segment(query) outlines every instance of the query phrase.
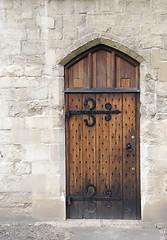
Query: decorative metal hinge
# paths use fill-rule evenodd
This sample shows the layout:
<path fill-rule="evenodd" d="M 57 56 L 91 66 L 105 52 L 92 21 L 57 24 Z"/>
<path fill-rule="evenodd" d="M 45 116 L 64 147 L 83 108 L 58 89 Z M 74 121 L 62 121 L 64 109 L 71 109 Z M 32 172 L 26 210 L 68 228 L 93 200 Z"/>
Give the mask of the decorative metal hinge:
<path fill-rule="evenodd" d="M 94 184 L 90 184 L 90 183 L 86 186 L 85 190 L 85 194 L 89 194 L 88 195 L 80 196 L 82 195 L 73 195 L 67 196 L 66 201 L 68 206 L 70 206 L 71 205 L 73 201 L 86 201 L 90 202 L 99 201 L 103 201 L 107 202 L 107 204 L 106 206 L 110 208 L 112 206 L 112 202 L 115 201 L 119 201 L 123 200 L 119 197 L 113 197 L 112 195 L 112 191 L 110 189 L 106 190 L 105 195 L 101 196 L 97 196 L 96 187 Z M 87 193 L 91 192 L 90 194 Z"/>
<path fill-rule="evenodd" d="M 96 119 L 95 115 L 98 114 L 104 114 L 106 115 L 105 118 L 106 121 L 110 121 L 112 117 L 111 118 L 111 114 L 118 114 L 122 112 L 119 110 L 112 110 L 112 105 L 110 103 L 106 103 L 105 106 L 106 110 L 95 110 L 96 106 L 96 100 L 90 97 L 86 99 L 85 99 L 84 103 L 84 107 L 88 107 L 88 103 L 91 102 L 93 106 L 86 110 L 66 110 L 65 114 L 66 118 L 70 118 L 70 116 L 75 115 L 87 115 L 88 117 L 88 119 L 84 119 L 85 125 L 89 127 L 91 127 L 95 125 L 96 123 Z M 91 122 L 90 120 L 91 118 Z"/>

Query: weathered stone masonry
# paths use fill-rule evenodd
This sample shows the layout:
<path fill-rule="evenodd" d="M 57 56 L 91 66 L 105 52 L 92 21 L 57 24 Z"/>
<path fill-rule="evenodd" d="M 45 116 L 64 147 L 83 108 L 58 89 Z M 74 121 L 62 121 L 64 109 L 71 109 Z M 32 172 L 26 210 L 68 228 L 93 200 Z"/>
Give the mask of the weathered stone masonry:
<path fill-rule="evenodd" d="M 101 43 L 111 46 L 129 55 L 141 63 L 140 75 L 141 89 L 141 180 L 142 218 L 147 221 L 167 221 L 167 199 L 167 32 L 166 28 L 167 22 L 167 0 L 147 0 L 61 0 L 0 0 L 0 105 L 0 208 L 1 216 L 7 212 L 46 219 L 65 219 L 65 157 L 64 114 L 63 110 L 64 98 L 63 88 L 64 84 L 64 64 L 76 55 L 92 46 Z"/>

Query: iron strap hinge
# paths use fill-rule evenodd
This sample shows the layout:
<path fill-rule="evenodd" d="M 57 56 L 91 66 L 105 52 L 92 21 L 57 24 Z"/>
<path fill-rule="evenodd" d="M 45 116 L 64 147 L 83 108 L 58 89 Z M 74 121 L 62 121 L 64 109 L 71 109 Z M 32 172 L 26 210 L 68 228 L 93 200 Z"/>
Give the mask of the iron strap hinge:
<path fill-rule="evenodd" d="M 96 114 L 107 114 L 105 115 L 114 114 L 118 114 L 122 112 L 118 110 L 66 110 L 65 112 L 65 116 L 68 118 L 73 115 L 87 115 L 89 116 L 93 114 L 93 115 Z"/>
<path fill-rule="evenodd" d="M 94 197 L 90 196 L 68 196 L 66 199 L 67 205 L 70 206 L 72 201 L 105 201 L 107 202 L 120 201 L 123 199 L 119 197 L 115 197 L 105 196 L 106 197 L 100 196 L 92 196 Z"/>
<path fill-rule="evenodd" d="M 96 123 L 96 119 L 95 115 L 98 114 L 104 114 L 106 115 L 105 118 L 106 121 L 110 121 L 111 119 L 111 114 L 118 114 L 122 112 L 119 110 L 112 110 L 112 105 L 110 103 L 106 103 L 105 106 L 106 109 L 104 110 L 96 110 L 96 102 L 94 98 L 89 97 L 87 98 L 86 98 L 83 105 L 85 106 L 83 107 L 87 107 L 89 106 L 89 109 L 83 110 L 66 110 L 65 113 L 66 118 L 70 118 L 70 116 L 75 115 L 87 115 L 88 117 L 88 119 L 84 119 L 85 125 L 89 127 L 91 127 L 95 125 Z M 89 104 L 90 102 L 90 105 Z M 91 108 L 90 106 L 91 105 Z"/>

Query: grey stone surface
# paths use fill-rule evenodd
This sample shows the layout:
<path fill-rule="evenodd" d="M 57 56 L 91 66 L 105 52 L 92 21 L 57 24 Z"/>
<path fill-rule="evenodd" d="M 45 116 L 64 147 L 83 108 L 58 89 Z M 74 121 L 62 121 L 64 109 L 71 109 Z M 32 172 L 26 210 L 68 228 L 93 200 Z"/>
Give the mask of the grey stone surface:
<path fill-rule="evenodd" d="M 0 50 L 1 54 L 0 63 L 0 189 L 0 205 L 5 211 L 1 212 L 0 218 L 6 219 L 6 211 L 10 210 L 21 215 L 34 217 L 34 213 L 44 219 L 60 218 L 65 219 L 65 154 L 64 91 L 64 64 L 87 49 L 101 43 L 119 50 L 140 62 L 141 108 L 141 193 L 142 219 L 152 221 L 166 221 L 167 203 L 167 100 L 167 17 L 166 9 L 167 1 L 145 0 L 83 0 L 0 0 Z M 48 204 L 52 204 L 49 208 L 49 217 L 48 214 Z M 59 214 L 54 213 L 58 208 Z"/>
<path fill-rule="evenodd" d="M 43 223 L 35 222 L 27 223 L 24 221 L 23 223 L 1 224 L 0 227 L 0 239 L 5 240 L 15 240 L 13 239 L 22 240 L 42 240 L 46 239 L 51 240 L 151 240 L 163 240 L 167 239 L 167 234 L 166 227 L 162 225 L 152 225 L 147 223 L 146 226 L 141 223 L 132 223 L 121 224 L 124 222 L 121 222 L 114 224 L 109 221 L 106 225 L 99 222 L 98 220 L 94 221 L 88 220 L 88 222 L 84 222 L 79 220 L 72 223 L 72 221 L 62 222 L 47 222 Z M 23 219 L 19 219 L 20 221 Z"/>

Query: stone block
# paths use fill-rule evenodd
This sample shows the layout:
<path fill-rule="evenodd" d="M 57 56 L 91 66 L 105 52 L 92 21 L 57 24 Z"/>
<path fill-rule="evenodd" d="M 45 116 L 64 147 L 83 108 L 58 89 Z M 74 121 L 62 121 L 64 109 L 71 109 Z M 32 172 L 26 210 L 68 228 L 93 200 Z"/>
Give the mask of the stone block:
<path fill-rule="evenodd" d="M 11 119 L 8 117 L 7 117 L 3 118 L 2 122 L 3 120 L 2 125 L 2 129 L 10 130 L 12 128 Z"/>
<path fill-rule="evenodd" d="M 12 89 L 11 92 L 11 100 L 19 102 L 21 101 L 25 101 L 28 100 L 27 91 L 27 89 L 25 88 L 14 88 L 16 89 Z"/>
<path fill-rule="evenodd" d="M 62 162 L 63 160 L 64 162 L 65 156 L 65 143 L 61 144 L 55 144 L 51 145 L 51 160 L 53 161 L 57 161 L 57 160 Z"/>
<path fill-rule="evenodd" d="M 7 77 L 0 77 L 0 88 L 10 88 L 11 86 L 11 82 L 12 82 L 11 78 Z"/>
<path fill-rule="evenodd" d="M 14 174 L 19 176 L 26 175 L 28 174 L 28 176 L 31 172 L 31 163 L 27 162 L 16 162 L 14 165 Z"/>
<path fill-rule="evenodd" d="M 37 24 L 39 26 L 42 28 L 50 29 L 54 29 L 55 27 L 55 22 L 54 17 L 43 16 L 39 16 L 41 17 L 38 17 Z"/>
<path fill-rule="evenodd" d="M 22 8 L 22 7 L 24 4 L 20 7 L 15 8 L 8 10 L 6 10 L 6 19 L 7 27 L 14 28 L 20 29 L 18 28 L 20 27 L 24 28 L 26 25 L 25 26 L 26 20 L 32 19 L 32 11 L 31 7 Z M 26 9 L 26 11 L 23 10 Z"/>
<path fill-rule="evenodd" d="M 8 65 L 8 66 L 13 64 L 12 56 L 8 54 L 9 55 L 3 55 L 0 59 L 0 63 L 1 67 L 5 68 L 3 67 L 7 65 Z M 0 74 L 1 78 L 3 76 L 2 71 L 1 69 L 0 73 L 1 75 Z"/>
<path fill-rule="evenodd" d="M 40 37 L 41 31 L 38 29 L 33 30 L 35 29 L 26 29 L 27 38 L 26 39 L 22 39 L 24 40 L 28 39 L 30 41 L 36 41 L 34 40 L 39 41 L 40 39 Z"/>
<path fill-rule="evenodd" d="M 4 0 L 6 1 L 0 1 L 0 9 L 12 9 L 13 7 L 13 2 L 9 0 Z"/>
<path fill-rule="evenodd" d="M 25 161 L 34 162 L 34 161 L 38 161 L 40 163 L 42 161 L 49 161 L 50 157 L 50 146 L 48 145 L 44 145 L 34 144 L 30 142 L 28 142 L 32 145 L 28 145 L 24 146 L 25 148 Z M 40 144 L 40 139 L 38 139 L 38 140 Z M 39 132 L 38 129 L 37 132 Z"/>
<path fill-rule="evenodd" d="M 52 143 L 52 139 L 53 139 L 52 135 L 52 131 L 49 129 L 41 129 L 41 143 L 44 144 L 48 144 Z M 50 127 L 49 125 L 48 128 Z"/>
<path fill-rule="evenodd" d="M 16 41 L 12 39 L 10 40 L 9 38 L 8 41 L 4 40 L 3 42 L 0 42 L 0 46 L 3 51 L 3 55 L 6 56 L 4 55 L 8 56 L 12 54 L 13 55 L 19 55 L 21 52 L 21 46 L 20 41 L 16 40 Z"/>
<path fill-rule="evenodd" d="M 167 62 L 162 62 L 160 63 L 159 76 L 159 81 L 166 82 L 167 80 L 167 70 L 166 72 L 167 66 Z"/>
<path fill-rule="evenodd" d="M 6 73 L 2 74 L 8 76 L 13 77 L 20 77 L 24 75 L 24 66 L 18 65 L 12 64 L 14 65 L 9 66 L 6 68 L 4 68 L 4 72 Z"/>
<path fill-rule="evenodd" d="M 144 49 L 160 48 L 162 48 L 163 44 L 163 40 L 164 42 L 162 35 L 153 35 L 153 34 L 149 37 L 151 37 L 152 41 L 150 41 L 150 38 L 143 36 L 142 40 L 143 48 Z"/>
<path fill-rule="evenodd" d="M 58 106 L 59 106 L 59 102 L 60 96 L 59 90 L 55 95 L 56 89 L 59 89 L 59 82 L 58 80 L 53 82 L 50 82 L 49 87 L 49 92 L 51 99 L 52 107 L 55 108 Z"/>
<path fill-rule="evenodd" d="M 59 30 L 57 28 L 55 29 L 49 30 L 48 35 L 48 39 L 57 40 L 61 40 L 63 38 L 63 34 L 62 30 L 63 29 Z"/>
<path fill-rule="evenodd" d="M 30 89 L 29 87 L 28 92 L 28 98 L 30 99 L 39 101 L 40 100 L 44 100 L 48 99 L 48 89 L 47 85 L 43 86 L 42 87 L 42 83 L 41 86 L 37 87 L 33 89 L 32 88 Z"/>
<path fill-rule="evenodd" d="M 40 84 L 38 79 L 33 77 L 17 77 L 13 79 L 11 79 L 12 83 L 12 86 L 15 88 L 23 88 L 32 87 L 36 87 L 40 85 L 38 84 Z"/>
<path fill-rule="evenodd" d="M 46 62 L 45 61 L 44 55 L 40 55 L 36 54 L 37 55 L 30 55 L 26 56 L 26 60 L 28 64 L 41 65 L 42 65 Z"/>
<path fill-rule="evenodd" d="M 54 111 L 52 120 L 52 124 L 53 128 L 59 128 L 60 126 L 60 128 L 64 127 L 65 123 L 65 118 L 63 110 L 61 111 Z"/>
<path fill-rule="evenodd" d="M 50 65 L 45 65 L 43 68 L 43 74 L 47 76 L 54 76 L 53 69 L 54 67 Z"/>
<path fill-rule="evenodd" d="M 45 61 L 46 65 L 55 65 L 56 63 L 56 54 L 54 49 L 47 49 L 45 53 Z"/>
<path fill-rule="evenodd" d="M 73 40 L 77 39 L 78 31 L 79 24 L 78 26 L 77 23 L 77 22 L 74 16 L 72 16 L 74 17 L 70 16 L 66 15 L 68 16 L 64 16 L 63 21 L 64 25 L 63 26 L 63 37 L 64 39 Z M 70 32 L 69 30 L 70 28 Z"/>
<path fill-rule="evenodd" d="M 150 1 L 148 0 L 144 1 L 146 0 L 143 0 L 139 1 L 141 0 L 136 0 L 135 2 L 132 0 L 127 0 L 126 3 L 126 10 L 127 12 L 131 12 L 134 13 L 134 12 L 138 13 L 139 11 L 139 9 L 143 9 L 143 11 L 148 12 L 146 11 L 150 6 Z"/>
<path fill-rule="evenodd" d="M 34 175 L 38 175 L 53 176 L 57 175 L 57 174 L 60 170 L 61 169 L 57 169 L 58 164 L 54 163 L 57 161 L 53 162 L 54 161 L 50 162 L 49 156 L 48 157 L 47 160 L 45 157 L 45 161 L 43 158 L 41 161 L 32 161 L 32 174 Z M 51 155 L 50 154 L 48 151 L 48 155 Z"/>
<path fill-rule="evenodd" d="M 147 78 L 144 84 L 145 90 L 148 94 L 149 93 L 154 94 L 156 90 L 156 81 L 151 79 L 148 79 L 147 81 Z"/>
<path fill-rule="evenodd" d="M 57 66 L 56 64 L 56 67 L 54 69 L 54 76 L 56 76 L 59 80 L 60 81 L 61 80 L 63 87 L 63 91 L 64 89 L 64 66 L 59 64 L 59 61 Z"/>
<path fill-rule="evenodd" d="M 167 182 L 165 182 L 165 178 L 167 175 L 166 176 L 167 165 L 166 161 L 162 160 L 160 160 L 156 161 L 156 157 L 153 161 L 152 159 L 153 165 L 153 172 L 152 170 L 153 179 L 157 178 L 156 177 L 157 175 L 159 182 L 159 186 L 161 189 L 161 193 L 164 192 L 166 192 L 166 184 Z M 158 184 L 158 180 L 157 182 L 157 186 Z M 155 181 L 156 181 L 156 180 L 153 180 Z M 156 184 L 155 185 L 156 187 Z"/>
<path fill-rule="evenodd" d="M 75 10 L 75 2 L 71 1 L 72 2 L 66 1 L 61 1 L 57 0 L 55 1 L 50 1 L 48 5 L 48 15 L 52 17 L 55 16 L 59 15 L 63 15 L 70 14 L 70 15 L 74 14 Z M 66 11 L 63 10 L 66 9 Z"/>
<path fill-rule="evenodd" d="M 13 129 L 24 129 L 25 127 L 25 119 L 24 118 L 14 117 L 10 117 L 10 122 L 12 130 Z"/>
<path fill-rule="evenodd" d="M 0 28 L 4 28 L 5 24 L 5 10 L 4 9 L 0 9 Z"/>
<path fill-rule="evenodd" d="M 157 12 L 162 12 L 166 13 L 165 9 L 167 8 L 167 2 L 164 0 L 159 1 L 161 2 L 153 1 L 152 5 L 156 13 Z"/>
<path fill-rule="evenodd" d="M 4 118 L 0 117 L 0 129 L 3 129 L 3 119 Z"/>
<path fill-rule="evenodd" d="M 29 56 L 30 55 L 35 55 L 44 54 L 45 50 L 44 43 L 42 42 L 34 41 L 36 42 L 32 41 L 21 41 L 21 52 L 24 54 Z"/>
<path fill-rule="evenodd" d="M 49 174 L 46 178 L 45 192 L 47 193 L 51 193 L 54 197 L 59 197 L 61 196 L 60 187 L 60 175 L 49 176 Z"/>
<path fill-rule="evenodd" d="M 167 113 L 157 113 L 156 115 L 156 119 L 159 120 L 166 120 L 167 118 Z"/>
<path fill-rule="evenodd" d="M 144 207 L 143 212 L 143 217 L 144 221 L 151 222 L 165 222 L 167 221 L 167 217 L 166 213 L 167 209 L 167 205 L 166 196 L 163 197 L 163 198 L 157 201 L 155 201 L 151 203 L 147 202 Z"/>
<path fill-rule="evenodd" d="M 17 145 L 11 144 L 13 145 L 7 144 L 3 145 L 0 146 L 1 157 L 1 161 L 3 161 L 7 163 L 8 162 L 19 162 L 23 160 L 24 160 L 24 151 L 21 145 Z"/>
<path fill-rule="evenodd" d="M 148 144 L 153 144 L 157 145 L 162 144 L 165 140 L 165 132 L 161 130 L 164 129 L 165 129 L 165 123 L 164 125 L 163 121 L 160 121 L 156 122 L 152 122 L 152 123 L 147 125 L 147 126 L 143 132 L 143 141 L 150 143 Z"/>
<path fill-rule="evenodd" d="M 20 192 L 21 190 L 21 178 L 20 176 L 16 176 L 12 175 L 2 176 L 0 174 L 0 192 Z"/>
<path fill-rule="evenodd" d="M 32 208 L 33 214 L 34 216 L 39 218 L 42 220 L 65 220 L 66 216 L 65 199 L 63 198 L 54 198 L 46 195 L 44 196 L 34 196 L 33 199 L 33 204 Z"/>
<path fill-rule="evenodd" d="M 111 27 L 116 25 L 116 15 L 114 14 L 88 14 L 87 19 L 87 25 L 90 26 L 94 27 L 95 29 L 98 25 L 98 31 L 103 31 L 103 32 L 107 31 L 107 29 L 111 28 Z"/>
<path fill-rule="evenodd" d="M 6 177 L 13 174 L 14 172 L 14 168 L 13 163 L 9 162 L 5 163 L 7 162 L 1 162 L 0 165 L 0 176 L 6 176 Z"/>
<path fill-rule="evenodd" d="M 10 144 L 11 142 L 11 131 L 9 130 L 0 130 L 0 144 Z"/>
<path fill-rule="evenodd" d="M 40 130 L 32 129 L 34 130 L 20 129 L 14 129 L 11 134 L 11 142 L 14 144 L 32 144 L 32 145 L 36 144 L 40 144 L 41 140 L 41 135 Z"/>
<path fill-rule="evenodd" d="M 25 128 L 32 129 L 30 128 L 35 129 L 48 129 L 50 126 L 50 120 L 51 122 L 50 118 L 46 117 L 29 117 L 25 118 Z"/>
<path fill-rule="evenodd" d="M 22 191 L 26 192 L 39 193 L 44 193 L 45 191 L 45 178 L 47 178 L 43 175 L 26 175 L 22 176 Z"/>
<path fill-rule="evenodd" d="M 12 98 L 11 94 L 12 95 L 11 93 L 11 89 L 9 88 L 4 88 L 6 89 L 1 89 L 1 99 L 7 100 L 11 100 L 11 96 Z"/>
<path fill-rule="evenodd" d="M 0 108 L 0 116 L 7 117 L 9 113 L 9 109 L 8 102 L 4 99 L 1 100 L 0 98 L 0 105 L 4 107 L 2 108 Z"/>
<path fill-rule="evenodd" d="M 59 129 L 61 128 L 56 128 L 58 129 L 53 129 L 53 142 L 57 144 L 60 143 L 58 144 L 63 144 L 65 141 L 65 129 L 63 128 Z"/>
<path fill-rule="evenodd" d="M 154 94 L 147 94 L 145 95 L 141 95 L 141 105 L 140 109 L 142 117 L 143 116 L 145 116 L 145 118 L 149 118 L 155 116 L 156 112 L 157 112 L 156 109 L 156 105 L 155 101 Z M 146 103 L 148 104 L 145 104 Z"/>
<path fill-rule="evenodd" d="M 40 77 L 42 75 L 42 71 L 43 69 L 42 65 L 26 65 L 24 71 L 24 75 L 28 77 Z"/>
<path fill-rule="evenodd" d="M 162 22 L 161 21 L 161 26 L 159 29 L 158 24 L 156 25 L 153 24 L 151 28 L 151 34 L 156 34 L 158 37 L 158 35 L 161 36 L 166 30 L 166 24 Z"/>
<path fill-rule="evenodd" d="M 56 81 L 51 81 L 49 85 L 50 101 L 52 108 L 52 109 L 61 111 L 62 109 L 62 107 L 64 103 L 64 94 L 63 92 L 64 84 L 62 80 L 64 78 L 58 78 L 57 76 Z M 57 93 L 56 90 L 59 89 L 59 90 Z"/>
<path fill-rule="evenodd" d="M 156 159 L 158 161 L 166 161 L 167 157 L 167 148 L 165 146 L 167 145 L 158 145 L 160 146 L 156 145 L 158 146 L 149 146 L 147 152 L 148 156 L 147 154 L 148 159 Z"/>
<path fill-rule="evenodd" d="M 165 82 L 160 82 L 160 80 L 157 84 L 157 95 L 163 97 L 167 97 L 167 81 Z"/>
<path fill-rule="evenodd" d="M 37 116 L 41 115 L 45 116 L 48 115 L 49 110 L 48 109 L 48 104 L 49 106 L 48 100 L 40 100 L 42 101 L 36 100 L 37 101 L 33 100 L 34 101 L 10 101 L 9 112 L 9 116 L 12 117 L 24 117 Z"/>
<path fill-rule="evenodd" d="M 10 42 L 12 43 L 13 41 L 13 45 L 15 42 L 16 46 L 18 44 L 20 40 L 26 40 L 27 36 L 26 35 L 26 30 L 24 29 L 18 29 L 20 30 L 16 29 L 7 28 L 4 30 L 0 29 L 0 33 L 1 41 L 3 40 L 5 42 Z"/>
<path fill-rule="evenodd" d="M 151 63 L 153 68 L 159 68 L 160 64 L 161 57 L 160 50 L 158 49 L 153 49 L 151 55 Z"/>
<path fill-rule="evenodd" d="M 165 173 L 164 168 L 163 166 L 163 170 L 159 168 L 161 167 L 157 163 L 155 167 L 155 161 L 153 167 L 147 174 L 147 188 L 146 190 L 148 195 L 148 199 L 146 200 L 152 201 L 161 199 L 162 195 L 165 194 Z M 151 200 L 151 194 L 153 198 Z M 164 167 L 167 168 L 167 166 Z M 159 164 L 159 161 L 158 162 Z"/>
<path fill-rule="evenodd" d="M 11 212 L 11 208 L 17 207 L 16 208 L 16 212 L 19 211 L 18 207 L 23 207 L 23 208 L 32 203 L 32 195 L 30 193 L 24 192 L 15 192 L 17 193 L 13 192 L 8 192 L 6 193 L 1 193 L 0 198 L 1 203 L 1 207 L 4 208 L 9 207 Z"/>
<path fill-rule="evenodd" d="M 115 12 L 116 10 L 116 3 L 117 5 L 119 1 L 115 1 L 115 0 L 111 2 L 110 0 L 105 0 L 105 4 L 104 1 L 97 1 L 95 5 L 95 3 L 93 4 L 95 8 L 93 9 L 92 9 L 91 13 L 95 13 L 96 12 L 101 13 L 108 12 L 106 13 L 111 12 Z"/>
<path fill-rule="evenodd" d="M 157 113 L 167 113 L 167 98 L 165 97 L 158 96 L 157 99 L 157 106 L 156 104 Z"/>

